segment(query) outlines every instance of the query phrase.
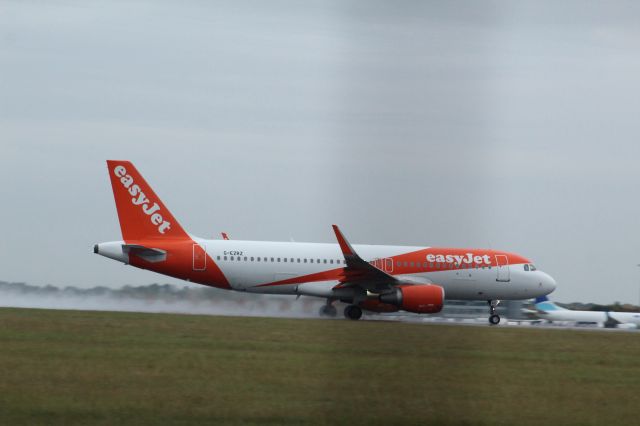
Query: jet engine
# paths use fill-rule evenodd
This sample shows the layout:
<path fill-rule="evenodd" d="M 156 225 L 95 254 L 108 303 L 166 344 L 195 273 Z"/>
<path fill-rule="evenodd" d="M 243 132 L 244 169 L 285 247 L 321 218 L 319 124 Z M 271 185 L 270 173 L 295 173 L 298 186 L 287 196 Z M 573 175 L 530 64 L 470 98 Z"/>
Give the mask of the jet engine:
<path fill-rule="evenodd" d="M 382 303 L 394 305 L 403 310 L 415 313 L 436 313 L 441 311 L 444 301 L 444 289 L 436 285 L 400 285 L 394 288 L 392 292 L 380 295 L 379 299 Z"/>

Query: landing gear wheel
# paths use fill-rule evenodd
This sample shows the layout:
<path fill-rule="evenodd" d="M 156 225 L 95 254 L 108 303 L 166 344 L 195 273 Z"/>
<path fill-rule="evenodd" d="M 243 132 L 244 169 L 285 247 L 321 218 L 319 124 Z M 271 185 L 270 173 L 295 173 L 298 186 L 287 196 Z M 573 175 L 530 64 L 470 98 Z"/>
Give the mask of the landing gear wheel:
<path fill-rule="evenodd" d="M 336 317 L 337 313 L 337 309 L 332 305 L 324 305 L 320 308 L 319 312 L 320 316 L 325 317 L 332 317 L 330 318 Z"/>
<path fill-rule="evenodd" d="M 355 305 L 349 305 L 345 308 L 344 312 L 344 316 L 349 319 L 352 320 L 359 320 L 362 316 L 362 309 L 359 307 Z"/>
<path fill-rule="evenodd" d="M 499 300 L 487 300 L 487 302 L 489 306 L 489 322 L 491 325 L 495 325 L 499 324 L 500 320 L 500 316 L 496 314 L 496 308 L 500 302 Z"/>

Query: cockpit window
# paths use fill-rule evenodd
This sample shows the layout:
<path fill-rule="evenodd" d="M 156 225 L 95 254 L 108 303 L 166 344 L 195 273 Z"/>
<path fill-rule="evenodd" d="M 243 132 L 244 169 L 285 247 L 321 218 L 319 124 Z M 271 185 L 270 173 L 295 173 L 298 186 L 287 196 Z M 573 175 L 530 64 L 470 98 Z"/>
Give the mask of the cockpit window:
<path fill-rule="evenodd" d="M 538 269 L 532 264 L 524 264 L 524 270 L 527 271 L 535 271 Z"/>
<path fill-rule="evenodd" d="M 529 266 L 528 264 L 524 264 L 524 269 L 525 271 L 529 271 Z"/>

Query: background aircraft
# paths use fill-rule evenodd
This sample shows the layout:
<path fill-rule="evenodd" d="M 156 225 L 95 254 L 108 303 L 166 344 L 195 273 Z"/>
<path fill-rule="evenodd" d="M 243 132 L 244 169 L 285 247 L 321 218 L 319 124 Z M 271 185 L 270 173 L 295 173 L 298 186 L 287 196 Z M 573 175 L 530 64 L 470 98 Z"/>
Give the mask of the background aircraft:
<path fill-rule="evenodd" d="M 535 301 L 536 315 L 540 318 L 551 321 L 564 322 L 574 322 L 578 324 L 596 324 L 602 327 L 612 328 L 616 327 L 621 328 L 638 328 L 640 325 L 640 312 L 615 312 L 572 310 L 566 309 L 557 305 L 551 301 L 545 296 L 539 296 Z"/>
<path fill-rule="evenodd" d="M 332 226 L 339 244 L 221 240 L 207 240 L 193 236 L 184 230 L 132 164 L 127 161 L 107 161 L 123 239 L 94 245 L 95 253 L 138 267 L 192 282 L 232 290 L 260 293 L 302 295 L 326 298 L 328 303 L 321 309 L 321 315 L 336 316 L 336 309 L 332 304 L 338 300 L 348 304 L 344 311 L 345 317 L 356 320 L 362 316 L 362 310 L 389 312 L 401 310 L 417 313 L 435 313 L 441 311 L 445 297 L 454 299 L 484 300 L 488 302 L 490 324 L 498 324 L 501 320 L 494 310 L 501 299 L 517 300 L 546 295 L 554 290 L 556 285 L 554 279 L 536 268 L 528 259 L 516 254 L 496 250 L 370 245 L 351 245 L 337 226 Z"/>

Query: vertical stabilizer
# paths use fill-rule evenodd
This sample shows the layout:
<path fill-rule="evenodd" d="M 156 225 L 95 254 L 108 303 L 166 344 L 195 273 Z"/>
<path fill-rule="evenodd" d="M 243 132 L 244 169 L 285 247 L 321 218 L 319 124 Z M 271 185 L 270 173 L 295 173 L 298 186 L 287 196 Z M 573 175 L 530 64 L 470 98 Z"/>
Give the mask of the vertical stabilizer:
<path fill-rule="evenodd" d="M 542 296 L 535 299 L 535 308 L 539 311 L 545 312 L 554 311 L 567 310 L 561 307 L 550 301 L 546 296 Z"/>
<path fill-rule="evenodd" d="M 131 162 L 125 161 L 108 160 L 107 163 L 113 191 L 123 239 L 127 241 L 158 238 L 175 239 L 190 239 L 189 236 L 147 183 Z"/>

